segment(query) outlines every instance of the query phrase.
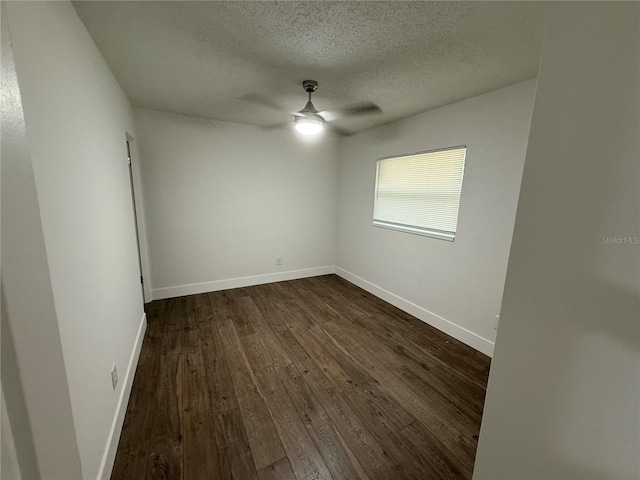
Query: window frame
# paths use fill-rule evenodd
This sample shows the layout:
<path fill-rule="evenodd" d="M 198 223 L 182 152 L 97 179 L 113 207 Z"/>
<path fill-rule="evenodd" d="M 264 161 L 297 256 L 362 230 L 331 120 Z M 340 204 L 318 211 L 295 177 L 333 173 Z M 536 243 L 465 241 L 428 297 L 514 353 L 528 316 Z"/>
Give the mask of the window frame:
<path fill-rule="evenodd" d="M 453 146 L 410 153 L 380 157 L 376 161 L 376 173 L 374 191 L 372 222 L 372 226 L 382 228 L 433 238 L 454 242 L 458 229 L 456 224 L 456 231 L 453 233 L 432 228 L 417 227 L 419 226 L 384 221 L 375 219 L 375 210 L 379 184 L 380 166 L 381 161 L 390 159 L 408 157 L 452 150 L 465 149 L 464 162 L 462 170 L 462 178 L 460 186 L 460 192 L 458 214 L 457 218 L 459 221 L 460 205 L 462 201 L 462 188 L 466 171 L 467 145 Z"/>

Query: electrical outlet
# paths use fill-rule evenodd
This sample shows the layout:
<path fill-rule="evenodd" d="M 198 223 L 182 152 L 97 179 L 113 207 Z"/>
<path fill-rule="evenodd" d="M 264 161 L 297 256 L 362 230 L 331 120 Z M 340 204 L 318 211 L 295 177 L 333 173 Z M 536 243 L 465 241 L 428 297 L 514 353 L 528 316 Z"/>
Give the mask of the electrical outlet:
<path fill-rule="evenodd" d="M 113 390 L 115 390 L 118 382 L 117 369 L 116 364 L 114 364 L 111 370 L 111 377 Z"/>
<path fill-rule="evenodd" d="M 494 325 L 493 329 L 496 330 L 498 329 L 499 319 L 500 319 L 500 315 L 495 315 L 495 318 Z"/>
<path fill-rule="evenodd" d="M 276 265 L 282 265 L 282 257 L 276 257 Z"/>

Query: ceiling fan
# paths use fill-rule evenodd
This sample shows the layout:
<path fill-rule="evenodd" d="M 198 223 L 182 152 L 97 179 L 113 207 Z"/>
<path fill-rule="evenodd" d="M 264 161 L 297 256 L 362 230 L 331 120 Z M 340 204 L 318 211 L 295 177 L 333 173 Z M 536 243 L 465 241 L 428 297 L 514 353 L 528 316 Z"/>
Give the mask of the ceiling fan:
<path fill-rule="evenodd" d="M 314 106 L 311 100 L 311 94 L 317 90 L 318 86 L 318 82 L 313 80 L 304 80 L 302 84 L 304 89 L 308 94 L 308 101 L 302 109 L 294 114 L 294 126 L 297 131 L 304 135 L 315 135 L 321 132 L 325 127 L 328 120 L 325 117 L 328 112 L 319 112 Z M 356 115 L 376 113 L 382 113 L 382 110 L 376 105 L 370 102 L 354 105 L 331 113 L 337 114 L 337 117 L 349 115 Z M 330 129 L 342 134 L 347 134 L 352 133 L 331 125 Z"/>
<path fill-rule="evenodd" d="M 311 94 L 318 89 L 318 82 L 313 80 L 305 80 L 301 83 L 308 96 L 308 101 L 302 109 L 294 113 L 294 128 L 300 133 L 304 135 L 316 135 L 326 129 L 342 135 L 349 135 L 354 133 L 331 123 L 333 120 L 349 116 L 368 114 L 378 114 L 382 113 L 380 107 L 370 102 L 364 102 L 347 106 L 336 110 L 326 111 L 318 111 L 313 104 L 311 100 Z M 258 94 L 246 94 L 240 98 L 264 107 L 274 108 L 281 111 L 285 110 L 272 101 L 264 98 Z M 269 126 L 264 128 L 281 128 L 285 126 L 290 126 L 291 122 L 287 122 Z"/>

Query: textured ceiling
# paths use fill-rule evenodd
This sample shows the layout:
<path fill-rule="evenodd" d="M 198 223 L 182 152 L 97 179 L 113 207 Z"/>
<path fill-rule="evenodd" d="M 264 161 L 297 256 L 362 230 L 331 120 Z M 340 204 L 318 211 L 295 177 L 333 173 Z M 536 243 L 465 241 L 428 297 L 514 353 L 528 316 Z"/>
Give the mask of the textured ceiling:
<path fill-rule="evenodd" d="M 314 79 L 320 83 L 313 100 L 317 110 L 334 110 L 346 105 L 369 101 L 381 106 L 383 114 L 337 119 L 334 124 L 352 131 L 357 131 L 424 111 L 536 76 L 544 28 L 545 4 L 541 2 L 350 2 L 292 1 L 282 2 L 78 1 L 74 6 L 134 106 L 254 125 L 271 125 L 291 120 L 291 114 L 304 106 L 306 95 L 301 86 L 302 79 Z"/>

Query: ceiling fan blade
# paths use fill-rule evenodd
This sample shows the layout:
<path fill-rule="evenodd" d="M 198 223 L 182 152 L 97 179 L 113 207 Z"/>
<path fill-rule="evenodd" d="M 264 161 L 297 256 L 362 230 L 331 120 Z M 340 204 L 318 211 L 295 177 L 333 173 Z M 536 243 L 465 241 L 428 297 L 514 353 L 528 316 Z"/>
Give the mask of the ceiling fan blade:
<path fill-rule="evenodd" d="M 372 114 L 379 114 L 383 113 L 380 107 L 375 104 L 371 102 L 362 102 L 364 103 L 353 104 L 340 109 L 335 112 L 343 116 L 350 116 Z"/>
<path fill-rule="evenodd" d="M 290 120 L 285 122 L 281 122 L 274 124 L 267 125 L 263 125 L 258 128 L 260 128 L 268 130 L 279 129 L 291 129 L 293 124 Z"/>
<path fill-rule="evenodd" d="M 239 97 L 239 100 L 245 101 L 259 106 L 264 107 L 275 109 L 282 112 L 287 111 L 283 107 L 276 102 L 265 97 L 260 94 L 256 93 L 248 93 Z"/>
<path fill-rule="evenodd" d="M 353 134 L 354 132 L 336 125 L 335 124 L 325 123 L 325 129 L 331 133 L 335 133 L 342 136 L 349 136 Z"/>

